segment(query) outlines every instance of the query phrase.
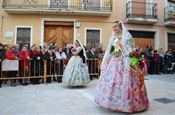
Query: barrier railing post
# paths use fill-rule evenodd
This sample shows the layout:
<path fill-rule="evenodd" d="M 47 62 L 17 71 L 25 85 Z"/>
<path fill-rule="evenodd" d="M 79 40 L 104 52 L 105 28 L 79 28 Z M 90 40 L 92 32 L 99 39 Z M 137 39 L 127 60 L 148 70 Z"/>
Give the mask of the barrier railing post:
<path fill-rule="evenodd" d="M 48 61 L 44 60 L 44 83 L 46 83 L 47 73 L 47 62 Z"/>

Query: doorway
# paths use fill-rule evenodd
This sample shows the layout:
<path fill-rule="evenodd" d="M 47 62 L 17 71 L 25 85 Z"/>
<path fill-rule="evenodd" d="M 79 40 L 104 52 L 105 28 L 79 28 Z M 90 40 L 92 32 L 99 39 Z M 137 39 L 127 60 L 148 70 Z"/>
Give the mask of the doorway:
<path fill-rule="evenodd" d="M 53 21 L 49 22 L 51 21 L 48 21 L 44 22 L 44 42 L 49 43 L 47 44 L 53 43 L 57 43 L 58 45 L 58 47 L 63 47 L 67 45 L 68 44 L 72 44 L 73 42 L 74 26 L 74 22 L 65 22 Z"/>

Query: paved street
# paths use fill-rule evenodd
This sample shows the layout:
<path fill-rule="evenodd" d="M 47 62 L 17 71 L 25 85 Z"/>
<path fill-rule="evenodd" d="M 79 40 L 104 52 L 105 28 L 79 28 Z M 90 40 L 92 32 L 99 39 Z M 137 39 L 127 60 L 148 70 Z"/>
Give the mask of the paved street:
<path fill-rule="evenodd" d="M 0 90 L 0 115 L 129 115 L 125 113 L 121 113 L 103 109 L 94 103 L 94 98 L 97 79 L 94 79 L 89 85 L 85 87 L 81 87 L 71 88 L 67 87 L 63 84 L 54 82 L 52 84 L 46 85 L 47 84 L 36 85 L 22 86 L 18 85 L 17 87 L 11 87 L 3 84 L 2 88 Z M 175 74 L 164 74 L 160 75 L 150 75 L 146 76 L 146 80 L 145 81 L 147 88 L 150 104 L 150 106 L 148 110 L 140 113 L 130 114 L 131 115 L 175 115 Z M 162 98 L 160 102 L 155 100 Z"/>

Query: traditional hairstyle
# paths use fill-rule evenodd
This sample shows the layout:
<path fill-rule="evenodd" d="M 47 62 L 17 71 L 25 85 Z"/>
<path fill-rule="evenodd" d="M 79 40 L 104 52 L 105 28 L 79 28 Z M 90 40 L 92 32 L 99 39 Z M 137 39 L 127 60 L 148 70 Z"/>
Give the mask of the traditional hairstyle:
<path fill-rule="evenodd" d="M 121 30 L 123 30 L 121 21 L 115 21 L 112 23 L 117 23 Z"/>
<path fill-rule="evenodd" d="M 76 40 L 79 45 L 83 50 L 83 54 L 86 58 L 87 57 L 86 54 L 85 48 L 84 47 L 79 39 L 75 40 L 75 42 Z"/>
<path fill-rule="evenodd" d="M 80 46 L 82 45 L 80 43 L 77 39 L 76 41 L 79 45 Z"/>

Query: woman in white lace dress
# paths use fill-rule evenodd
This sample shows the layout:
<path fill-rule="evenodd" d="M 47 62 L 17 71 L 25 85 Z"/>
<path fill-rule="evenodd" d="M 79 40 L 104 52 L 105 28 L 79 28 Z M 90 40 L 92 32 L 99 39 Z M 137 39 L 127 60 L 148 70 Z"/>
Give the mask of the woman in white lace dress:
<path fill-rule="evenodd" d="M 69 86 L 78 86 L 87 85 L 90 81 L 89 73 L 88 71 L 88 67 L 86 63 L 86 53 L 83 46 L 80 41 L 81 40 L 76 40 L 75 43 L 75 48 L 72 49 L 72 53 L 73 55 L 70 59 L 64 71 L 62 81 L 63 83 Z"/>

